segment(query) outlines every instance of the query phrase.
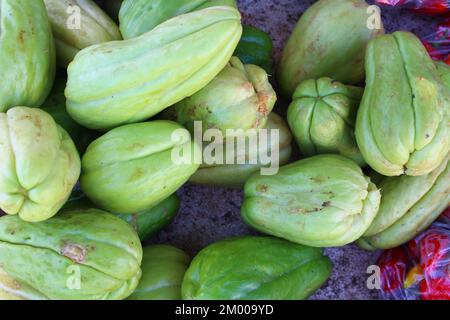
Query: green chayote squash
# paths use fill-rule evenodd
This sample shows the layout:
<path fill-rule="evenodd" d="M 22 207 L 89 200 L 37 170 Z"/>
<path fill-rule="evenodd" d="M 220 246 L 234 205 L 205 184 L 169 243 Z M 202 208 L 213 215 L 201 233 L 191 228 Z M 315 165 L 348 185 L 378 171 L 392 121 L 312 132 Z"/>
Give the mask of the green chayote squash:
<path fill-rule="evenodd" d="M 59 79 L 55 84 L 49 96 L 41 108 L 52 116 L 56 123 L 68 132 L 75 144 L 80 154 L 84 153 L 87 147 L 93 140 L 99 136 L 98 132 L 87 129 L 81 126 L 70 117 L 66 110 L 66 100 L 64 94 L 66 79 Z"/>
<path fill-rule="evenodd" d="M 414 238 L 431 225 L 445 208 L 450 205 L 450 174 L 449 157 L 447 157 L 438 168 L 428 174 L 416 177 L 404 175 L 399 177 L 389 177 L 384 179 L 379 185 L 382 196 L 378 214 L 364 234 L 363 238 L 357 243 L 364 247 L 386 249 L 396 247 Z"/>
<path fill-rule="evenodd" d="M 56 214 L 66 201 L 77 181 L 80 173 L 80 158 L 73 142 L 65 130 L 55 123 L 51 116 L 44 111 L 36 108 L 20 107 L 15 107 L 0 115 L 0 207 L 5 213 L 13 215 L 17 214 L 24 220 L 33 222 L 46 220 Z"/>
<path fill-rule="evenodd" d="M 364 55 L 367 44 L 371 39 L 385 32 L 383 27 L 370 29 L 367 25 L 371 19 L 375 18 L 381 22 L 381 18 L 378 12 L 369 13 L 367 3 L 363 0 L 319 0 L 310 7 L 303 14 L 294 29 L 283 51 L 281 60 L 278 67 L 277 76 L 281 94 L 287 98 L 291 97 L 296 87 L 303 81 L 309 79 L 317 79 L 323 77 L 329 77 L 345 84 L 356 84 L 364 79 Z"/>
<path fill-rule="evenodd" d="M 236 0 L 155 0 L 124 0 L 119 12 L 120 30 L 125 39 L 135 38 L 153 29 L 160 24 L 176 16 L 214 6 L 230 6 L 237 9 Z"/>
<path fill-rule="evenodd" d="M 195 300 L 295 300 L 305 299 L 316 291 L 327 279 L 331 273 L 332 265 L 329 259 L 323 255 L 321 249 L 308 247 L 296 244 L 280 239 L 268 237 L 243 237 L 220 241 L 209 246 L 200 251 L 194 258 L 184 277 L 182 285 L 182 299 Z"/>
<path fill-rule="evenodd" d="M 151 208 L 175 192 L 178 188 L 182 186 L 197 169 L 199 165 L 188 153 L 188 158 L 183 158 L 180 154 L 187 152 L 191 154 L 200 153 L 199 147 L 191 141 L 189 132 L 175 122 L 161 120 L 127 125 L 113 129 L 90 144 L 82 159 L 81 187 L 84 192 L 94 204 L 111 212 L 129 214 L 146 210 Z M 175 159 L 179 154 L 181 159 Z"/>
<path fill-rule="evenodd" d="M 0 300 L 47 300 L 47 298 L 39 292 L 31 287 L 11 277 L 0 267 Z"/>
<path fill-rule="evenodd" d="M 212 129 L 220 129 L 225 136 L 227 129 L 242 129 L 261 128 L 266 125 L 268 116 L 276 102 L 276 94 L 269 81 L 267 73 L 261 68 L 255 65 L 245 65 L 236 57 L 232 57 L 227 66 L 205 87 L 193 95 L 183 100 L 165 112 L 169 119 L 175 120 L 186 127 L 192 132 L 194 131 L 194 121 L 201 121 L 203 130 Z"/>
<path fill-rule="evenodd" d="M 167 245 L 152 245 L 143 248 L 142 271 L 142 276 L 138 286 L 131 296 L 128 297 L 129 300 L 181 300 L 181 286 L 185 272 L 189 265 L 191 259 L 185 252 L 177 248 Z"/>
<path fill-rule="evenodd" d="M 230 7 L 212 7 L 179 16 L 165 22 L 146 34 L 138 38 L 95 45 L 81 51 L 68 68 L 68 81 L 65 93 L 67 98 L 67 110 L 74 120 L 86 127 L 93 129 L 106 129 L 144 120 L 158 113 L 168 107 L 197 92 L 212 80 L 227 64 L 240 38 L 242 31 L 239 11 Z"/>
<path fill-rule="evenodd" d="M 66 68 L 80 50 L 95 44 L 122 39 L 118 26 L 114 22 L 93 0 L 44 0 L 55 39 L 57 61 L 60 66 Z"/>
<path fill-rule="evenodd" d="M 293 101 L 289 107 L 287 119 L 290 127 L 302 153 L 306 156 L 325 153 L 337 153 L 356 161 L 359 165 L 364 165 L 364 160 L 358 148 L 354 134 L 354 128 L 357 112 L 364 90 L 358 87 L 346 86 L 329 78 L 321 78 L 317 80 L 311 79 L 302 82 L 296 89 L 293 96 Z"/>
<path fill-rule="evenodd" d="M 273 45 L 272 40 L 268 34 L 261 30 L 253 26 L 245 25 L 243 28 L 243 34 L 234 54 L 236 56 L 244 63 L 249 64 L 257 65 L 265 69 L 267 73 L 272 74 L 273 61 L 272 56 Z"/>
<path fill-rule="evenodd" d="M 419 39 L 410 32 L 396 32 L 390 35 L 381 36 L 370 42 L 367 49 L 366 62 L 367 79 L 365 92 L 358 113 L 356 124 L 356 136 L 358 145 L 365 160 L 373 169 L 386 176 L 397 176 L 403 174 L 415 176 L 426 174 L 435 169 L 443 160 L 450 151 L 450 88 L 447 88 L 439 77 L 434 64 Z"/>
<path fill-rule="evenodd" d="M 449 88 L 450 88 L 450 66 L 445 63 L 441 61 L 435 61 L 435 65 L 437 69 L 438 74 L 445 85 Z"/>
<path fill-rule="evenodd" d="M 88 209 L 61 213 L 48 221 L 37 223 L 31 223 L 21 220 L 16 216 L 4 216 L 0 218 L 0 263 L 4 271 L 12 278 L 37 291 L 48 299 L 123 299 L 132 293 L 137 285 L 141 275 L 140 267 L 142 256 L 142 249 L 139 239 L 133 229 L 126 223 L 120 219 L 104 211 L 93 209 Z"/>
<path fill-rule="evenodd" d="M 190 182 L 197 184 L 214 185 L 236 188 L 242 188 L 247 179 L 256 172 L 260 171 L 262 167 L 269 167 L 266 162 L 262 162 L 262 157 L 267 157 L 268 154 L 273 155 L 278 147 L 278 164 L 273 163 L 274 166 L 284 165 L 289 162 L 291 156 L 292 150 L 291 144 L 292 140 L 292 135 L 283 118 L 272 112 L 268 117 L 267 125 L 265 129 L 270 130 L 277 130 L 278 134 L 278 139 L 268 139 L 267 145 L 258 145 L 258 149 L 254 150 L 247 148 L 241 151 L 237 150 L 234 157 L 233 164 L 213 164 L 203 163 L 195 174 L 190 178 Z M 226 152 L 227 148 L 233 148 L 229 150 L 235 150 L 235 138 L 230 142 L 223 141 L 221 148 L 223 151 L 224 159 L 226 159 Z M 256 135 L 246 135 L 246 141 L 251 141 L 250 138 L 256 139 Z M 254 165 L 248 160 L 253 158 L 257 160 Z M 251 154 L 250 151 L 257 151 L 256 155 Z M 243 164 L 238 164 L 240 160 L 245 160 Z M 203 148 L 210 148 L 211 151 L 211 146 L 207 145 Z M 269 130 L 268 134 L 272 134 Z"/>
<path fill-rule="evenodd" d="M 111 213 L 130 224 L 136 232 L 142 242 L 153 236 L 168 225 L 173 219 L 178 212 L 180 201 L 177 195 L 173 194 L 159 203 L 155 206 L 146 210 L 131 214 L 125 214 Z M 87 209 L 96 207 L 79 189 L 73 192 L 61 211 L 69 211 L 79 209 Z"/>
<path fill-rule="evenodd" d="M 2 0 L 0 4 L 0 72 L 1 76 L 0 95 L 0 112 L 4 112 L 13 106 L 40 106 L 50 91 L 55 77 L 55 52 L 53 36 L 43 1 L 39 0 Z"/>
<path fill-rule="evenodd" d="M 283 238 L 297 243 L 317 247 L 341 246 L 352 242 L 361 237 L 369 227 L 377 213 L 380 201 L 380 193 L 376 186 L 364 174 L 356 163 L 339 155 L 318 155 L 281 167 L 277 175 L 269 176 L 255 175 L 249 179 L 245 185 L 245 199 L 241 209 L 242 217 L 247 224 L 262 232 Z"/>
<path fill-rule="evenodd" d="M 180 202 L 177 195 L 173 194 L 152 208 L 133 214 L 116 214 L 118 217 L 127 222 L 133 227 L 142 241 L 144 241 L 156 234 L 170 223 L 178 212 Z"/>

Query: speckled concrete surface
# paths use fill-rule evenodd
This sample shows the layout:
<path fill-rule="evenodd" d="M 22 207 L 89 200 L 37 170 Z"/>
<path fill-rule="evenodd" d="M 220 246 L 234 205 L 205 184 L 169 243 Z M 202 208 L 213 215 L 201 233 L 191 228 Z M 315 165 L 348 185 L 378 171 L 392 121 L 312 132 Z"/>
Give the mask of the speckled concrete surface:
<path fill-rule="evenodd" d="M 152 242 L 159 243 L 169 243 L 186 250 L 193 255 L 205 246 L 218 240 L 233 236 L 249 234 L 256 234 L 245 225 L 240 219 L 239 210 L 242 199 L 242 192 L 228 189 L 188 185 L 179 190 L 182 205 L 179 214 L 173 223 L 156 237 Z M 367 266 L 374 263 L 377 253 L 368 253 L 352 245 L 341 248 L 326 249 L 326 253 L 332 260 L 334 264 L 333 275 L 325 285 L 311 299 L 374 299 L 378 298 L 378 292 L 367 290 L 366 283 L 367 276 L 366 272 Z M 281 50 L 299 16 L 315 1 L 311 0 L 239 0 L 239 4 L 245 23 L 254 25 L 268 32 L 274 41 L 275 48 L 274 57 L 278 58 Z M 420 36 L 428 34 L 433 31 L 440 19 L 419 16 L 408 11 L 383 7 L 382 11 L 385 27 L 388 33 L 398 30 L 409 30 Z M 278 112 L 283 114 L 286 104 L 280 101 L 277 107 Z"/>

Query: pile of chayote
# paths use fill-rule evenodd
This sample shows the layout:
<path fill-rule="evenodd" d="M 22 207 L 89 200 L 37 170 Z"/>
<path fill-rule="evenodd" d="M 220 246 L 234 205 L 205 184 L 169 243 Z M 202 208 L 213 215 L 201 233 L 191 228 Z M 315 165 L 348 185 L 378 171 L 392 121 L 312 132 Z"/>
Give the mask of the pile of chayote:
<path fill-rule="evenodd" d="M 273 70 L 272 42 L 268 34 L 252 26 L 243 26 L 235 0 L 128 0 L 118 1 L 68 0 L 1 0 L 0 11 L 0 209 L 6 214 L 0 218 L 0 299 L 304 299 L 316 291 L 331 275 L 332 265 L 321 249 L 355 243 L 364 249 L 391 248 L 407 242 L 430 225 L 450 201 L 450 66 L 434 63 L 419 40 L 408 31 L 384 35 L 380 14 L 371 12 L 364 0 L 319 0 L 302 15 Z M 171 222 L 180 206 L 176 191 L 187 182 L 244 189 L 241 217 L 251 227 L 267 235 L 226 239 L 204 248 L 193 259 L 182 250 L 166 245 L 141 245 Z M 228 152 L 230 130 L 276 131 L 278 135 L 263 146 Z M 226 149 L 227 163 L 210 163 L 196 157 L 212 147 L 194 139 L 199 121 L 206 137 L 212 129 L 224 139 L 212 142 L 216 149 Z M 276 80 L 280 94 L 290 102 L 286 120 L 273 112 L 278 97 L 269 80 Z M 270 176 L 261 173 L 268 167 L 261 155 L 279 153 L 279 170 Z M 246 145 L 256 145 L 254 136 L 241 134 Z M 302 158 L 292 152 L 292 140 L 297 142 Z M 370 179 L 372 169 L 379 175 L 375 182 Z M 173 161 L 177 154 L 184 161 Z M 369 28 L 368 19 L 375 21 Z"/>

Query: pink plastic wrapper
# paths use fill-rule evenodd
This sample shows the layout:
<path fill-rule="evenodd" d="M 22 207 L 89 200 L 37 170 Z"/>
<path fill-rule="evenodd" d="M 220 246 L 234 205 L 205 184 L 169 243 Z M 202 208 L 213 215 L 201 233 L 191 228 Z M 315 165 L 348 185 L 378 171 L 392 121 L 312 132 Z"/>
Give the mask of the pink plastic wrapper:
<path fill-rule="evenodd" d="M 421 13 L 433 15 L 438 14 L 448 14 L 450 10 L 450 0 L 376 0 L 377 4 L 387 5 L 391 6 L 408 8 Z"/>
<path fill-rule="evenodd" d="M 450 300 L 450 208 L 447 208 L 438 220 L 427 230 L 420 235 L 403 246 L 388 250 L 385 250 L 379 258 L 377 264 L 380 268 L 381 276 L 381 291 L 384 299 L 412 300 L 418 299 L 427 300 Z"/>

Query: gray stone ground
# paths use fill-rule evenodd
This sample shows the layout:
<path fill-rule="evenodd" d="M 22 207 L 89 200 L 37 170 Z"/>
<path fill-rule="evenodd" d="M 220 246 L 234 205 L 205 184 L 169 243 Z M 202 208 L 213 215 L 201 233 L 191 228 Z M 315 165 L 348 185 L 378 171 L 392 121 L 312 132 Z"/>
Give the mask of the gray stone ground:
<path fill-rule="evenodd" d="M 256 234 L 247 227 L 240 219 L 239 210 L 242 199 L 242 191 L 200 186 L 187 185 L 179 191 L 182 204 L 179 214 L 173 223 L 165 230 L 160 233 L 152 242 L 161 243 L 169 243 L 186 250 L 193 255 L 202 248 L 218 240 L 237 235 Z M 341 248 L 326 249 L 326 254 L 333 260 L 334 268 L 332 276 L 329 280 L 312 298 L 317 299 L 377 299 L 377 292 L 368 290 L 366 286 L 367 276 L 365 272 L 367 266 L 373 264 L 376 259 L 378 253 L 370 253 L 363 251 L 352 245 Z M 282 48 L 299 16 L 315 1 L 311 0 L 239 0 L 239 4 L 245 23 L 254 25 L 268 32 L 274 41 L 275 49 L 274 55 L 277 59 Z M 385 27 L 388 33 L 398 30 L 409 30 L 421 36 L 431 33 L 435 28 L 440 19 L 428 17 L 422 17 L 404 10 L 382 8 Z M 277 109 L 283 115 L 285 107 L 284 102 L 279 102 Z"/>

